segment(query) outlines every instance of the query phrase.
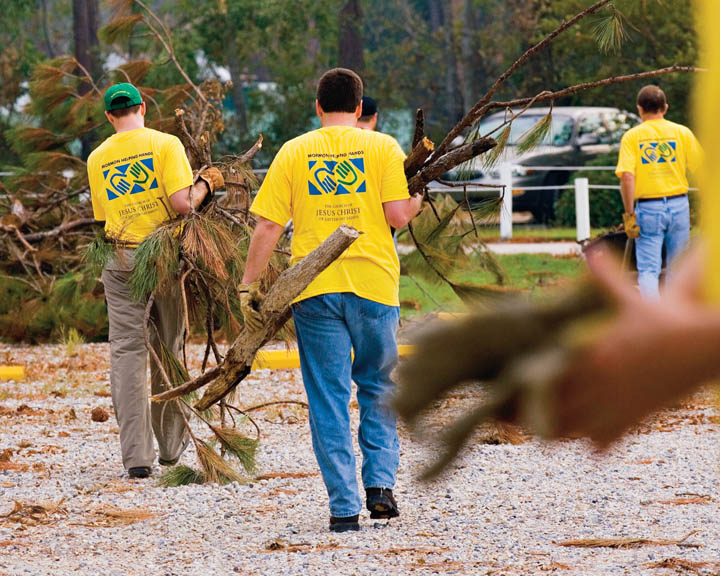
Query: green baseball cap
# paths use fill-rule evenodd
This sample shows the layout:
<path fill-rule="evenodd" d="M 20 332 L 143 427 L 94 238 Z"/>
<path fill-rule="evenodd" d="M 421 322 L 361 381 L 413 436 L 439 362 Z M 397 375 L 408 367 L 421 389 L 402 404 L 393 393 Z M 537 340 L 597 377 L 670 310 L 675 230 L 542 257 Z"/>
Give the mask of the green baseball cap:
<path fill-rule="evenodd" d="M 104 100 L 105 110 L 109 111 L 127 108 L 141 104 L 143 101 L 140 93 L 136 87 L 129 83 L 120 83 L 109 86 L 104 95 Z"/>

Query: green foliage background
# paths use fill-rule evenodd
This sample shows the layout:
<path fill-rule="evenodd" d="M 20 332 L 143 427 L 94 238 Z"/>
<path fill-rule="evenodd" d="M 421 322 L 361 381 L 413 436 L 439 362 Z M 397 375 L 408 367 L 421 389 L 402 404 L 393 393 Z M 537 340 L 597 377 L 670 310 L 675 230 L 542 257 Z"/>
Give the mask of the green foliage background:
<path fill-rule="evenodd" d="M 217 154 L 243 152 L 262 131 L 265 145 L 256 158 L 257 167 L 268 166 L 281 144 L 315 125 L 314 96 L 316 78 L 327 69 L 340 64 L 339 40 L 342 35 L 339 16 L 346 0 L 177 0 L 144 0 L 171 29 L 177 57 L 194 81 L 230 74 L 237 89 L 229 92 L 224 102 L 226 129 L 214 149 Z M 392 109 L 410 118 L 417 106 L 425 110 L 427 135 L 437 142 L 520 54 L 564 21 L 592 4 L 589 0 L 359 0 L 362 16 L 360 25 L 366 92 L 379 101 L 380 119 Z M 81 122 L 70 122 L 71 98 L 49 107 L 32 83 L 33 74 L 57 57 L 73 53 L 73 0 L 10 0 L 2 3 L 0 22 L 0 169 L 22 174 L 56 170 L 55 166 L 33 164 L 33 148 L 23 138 L 18 126 L 45 128 L 57 137 L 52 149 L 79 160 L 82 154 L 81 137 L 93 148 L 112 132 L 99 108 L 85 111 Z M 598 19 L 607 12 L 585 21 L 538 54 L 495 95 L 499 99 L 526 96 L 608 76 L 696 62 L 697 53 L 691 0 L 614 0 L 625 21 L 628 38 L 617 54 L 599 51 L 595 36 Z M 88 340 L 106 337 L 102 297 L 93 295 L 85 279 L 74 303 L 60 303 L 53 292 L 40 297 L 17 280 L 0 280 L 0 333 L 11 339 L 41 340 L 56 335 L 63 326 L 77 328 Z M 96 55 L 103 66 L 94 79 L 103 88 L 114 78 L 112 70 L 128 60 L 145 59 L 154 64 L 142 84 L 160 90 L 183 81 L 158 42 L 143 29 L 122 41 L 99 44 Z M 632 110 L 640 82 L 583 92 L 560 101 L 555 105 L 603 105 Z M 674 74 L 657 80 L 669 96 L 671 120 L 689 124 L 691 74 Z M 618 191 L 591 192 L 592 226 L 615 226 L 622 210 Z M 558 223 L 574 225 L 574 198 L 569 191 L 556 204 Z M 9 179 L 0 176 L 0 218 L 9 210 Z M 100 27 L 112 18 L 114 0 L 100 0 Z M 617 184 L 614 174 L 592 172 L 592 183 Z M 394 130 L 408 132 L 412 123 L 387 122 Z M 46 273 L 62 278 L 63 270 L 47 269 Z M 599 164 L 613 165 L 616 159 L 598 159 Z M 406 142 L 408 133 L 393 133 Z M 8 274 L 22 273 L 20 269 L 7 269 Z"/>
<path fill-rule="evenodd" d="M 425 109 L 429 136 L 437 141 L 516 57 L 562 22 L 593 3 L 588 0 L 464 0 L 445 3 L 428 0 L 361 0 L 365 90 L 379 101 L 381 119 L 383 111 Z M 241 75 L 232 81 L 241 84 L 247 118 L 244 123 L 229 123 L 218 151 L 240 150 L 253 142 L 259 129 L 265 134 L 265 146 L 257 161 L 266 166 L 282 143 L 313 126 L 314 81 L 327 68 L 338 65 L 339 10 L 346 3 L 340 0 L 264 0 L 182 0 L 173 3 L 151 0 L 147 1 L 172 29 L 180 62 L 196 81 L 221 69 L 229 69 L 234 58 Z M 533 58 L 497 96 L 501 98 L 528 95 L 602 77 L 678 64 L 695 64 L 697 54 L 690 0 L 615 0 L 626 22 L 627 40 L 618 54 L 604 54 L 599 50 L 594 36 L 599 16 L 589 18 Z M 26 83 L 34 66 L 43 59 L 72 51 L 72 0 L 10 0 L 0 15 L 0 109 L 0 164 L 10 165 L 17 157 L 8 149 L 6 129 L 18 121 L 23 111 L 11 107 L 27 89 Z M 632 110 L 639 82 L 577 94 L 556 105 L 609 105 Z M 677 74 L 659 79 L 671 102 L 670 120 L 689 122 L 690 75 Z M 136 34 L 129 41 L 129 55 L 161 61 L 165 58 L 148 35 Z M 175 67 L 168 64 L 153 69 L 144 84 L 160 88 L 179 81 Z M 100 0 L 102 25 L 112 14 L 108 1 Z M 225 109 L 230 119 L 236 119 L 234 100 L 228 96 Z M 106 59 L 119 48 L 101 45 L 102 57 Z M 45 16 L 48 41 L 44 40 L 43 3 L 50 15 Z M 455 85 L 446 77 L 448 68 L 455 72 Z"/>

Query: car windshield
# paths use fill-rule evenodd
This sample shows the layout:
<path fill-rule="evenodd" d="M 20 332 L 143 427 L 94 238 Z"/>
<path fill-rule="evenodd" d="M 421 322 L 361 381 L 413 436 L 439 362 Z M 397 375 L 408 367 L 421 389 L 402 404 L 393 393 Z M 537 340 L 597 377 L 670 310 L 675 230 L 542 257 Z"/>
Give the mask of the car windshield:
<path fill-rule="evenodd" d="M 551 128 L 541 145 L 558 146 L 564 146 L 569 144 L 572 136 L 573 123 L 571 117 L 563 116 L 553 115 Z M 543 115 L 531 115 L 525 114 L 520 116 L 513 121 L 508 144 L 514 145 L 545 116 Z M 505 119 L 501 116 L 487 118 L 479 124 L 478 133 L 484 136 L 492 132 L 504 123 Z M 501 129 L 491 135 L 497 138 L 502 131 Z"/>

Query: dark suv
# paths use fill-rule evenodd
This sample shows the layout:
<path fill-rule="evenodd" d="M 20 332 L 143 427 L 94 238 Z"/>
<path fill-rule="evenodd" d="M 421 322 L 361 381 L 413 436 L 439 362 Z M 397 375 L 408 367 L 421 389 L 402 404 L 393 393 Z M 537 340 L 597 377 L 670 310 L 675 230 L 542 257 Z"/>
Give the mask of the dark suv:
<path fill-rule="evenodd" d="M 549 112 L 549 108 L 531 108 L 514 120 L 506 149 L 493 167 L 486 169 L 483 157 L 473 159 L 446 173 L 442 178 L 449 181 L 485 184 L 500 184 L 500 164 L 509 162 L 515 166 L 513 173 L 513 211 L 530 211 L 538 222 L 547 222 L 554 216 L 553 206 L 561 191 L 557 189 L 524 191 L 524 187 L 545 186 L 560 186 L 568 183 L 571 171 L 551 170 L 534 170 L 532 166 L 581 166 L 601 154 L 618 150 L 622 135 L 640 121 L 637 116 L 615 108 L 603 107 L 553 107 L 552 126 L 544 141 L 530 151 L 520 155 L 516 147 L 517 142 Z M 492 132 L 506 121 L 506 112 L 499 112 L 484 118 L 479 124 L 477 133 L 481 136 L 489 134 L 497 138 L 503 129 Z M 467 192 L 471 201 L 497 195 L 499 190 Z M 460 188 L 449 189 L 452 196 L 459 201 L 464 197 Z M 440 183 L 432 183 L 431 190 L 444 188 Z"/>

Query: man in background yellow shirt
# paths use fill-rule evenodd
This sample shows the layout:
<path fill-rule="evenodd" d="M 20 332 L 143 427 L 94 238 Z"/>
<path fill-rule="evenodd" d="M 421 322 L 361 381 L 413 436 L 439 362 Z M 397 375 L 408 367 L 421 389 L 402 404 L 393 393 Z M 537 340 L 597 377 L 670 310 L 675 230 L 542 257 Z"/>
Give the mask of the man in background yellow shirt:
<path fill-rule="evenodd" d="M 179 138 L 144 127 L 146 107 L 138 90 L 132 84 L 120 83 L 109 87 L 104 95 L 105 115 L 116 132 L 91 152 L 87 164 L 94 218 L 104 222 L 107 239 L 117 245 L 118 255 L 108 263 L 102 275 L 108 310 L 111 354 L 111 389 L 114 411 L 118 424 L 123 464 L 132 478 L 144 478 L 150 475 L 155 457 L 153 431 L 158 442 L 160 464 L 175 464 L 188 443 L 183 416 L 175 403 L 149 406 L 146 376 L 148 354 L 144 337 L 144 318 L 146 303 L 134 300 L 130 295 L 129 281 L 133 270 L 134 248 L 159 225 L 178 215 L 187 214 L 201 203 L 209 189 L 222 185 L 222 175 L 215 167 L 207 171 L 193 185 L 193 173 Z M 160 341 L 175 354 L 179 353 L 185 329 L 178 284 L 157 295 L 151 314 L 152 323 L 157 329 L 151 331 L 151 343 L 156 350 Z M 163 392 L 163 381 L 154 363 L 151 367 L 152 392 Z M 192 206 L 189 198 L 193 187 Z"/>
<path fill-rule="evenodd" d="M 356 382 L 360 419 L 358 439 L 363 458 L 362 477 L 371 518 L 392 518 L 399 514 L 393 491 L 400 454 L 395 415 L 382 404 L 394 388 L 390 375 L 398 357 L 396 339 L 399 315 L 399 262 L 389 227 L 402 228 L 420 209 L 422 197 L 410 197 L 404 172 L 404 155 L 397 142 L 390 136 L 356 127 L 361 111 L 362 81 L 353 71 L 340 68 L 327 71 L 318 82 L 316 108 L 322 127 L 286 142 L 277 154 L 250 210 L 259 218 L 250 244 L 241 292 L 259 279 L 288 220 L 293 219 L 292 264 L 310 253 L 343 223 L 363 232 L 356 242 L 309 285 L 292 306 L 302 373 L 308 399 L 313 446 L 330 501 L 330 530 L 337 531 L 358 530 L 362 503 L 358 488 L 350 422 L 351 379 Z M 243 314 L 252 314 L 244 305 Z"/>
<path fill-rule="evenodd" d="M 657 86 L 649 85 L 641 89 L 637 98 L 637 108 L 643 122 L 623 135 L 616 173 L 621 181 L 621 191 L 625 212 L 624 217 L 625 229 L 629 238 L 636 238 L 635 244 L 639 286 L 642 294 L 647 298 L 657 298 L 659 294 L 659 278 L 662 266 L 662 251 L 665 246 L 668 266 L 687 246 L 690 228 L 687 171 L 694 172 L 699 168 L 702 155 L 700 146 L 692 132 L 686 127 L 664 119 L 668 107 L 664 92 Z"/>

